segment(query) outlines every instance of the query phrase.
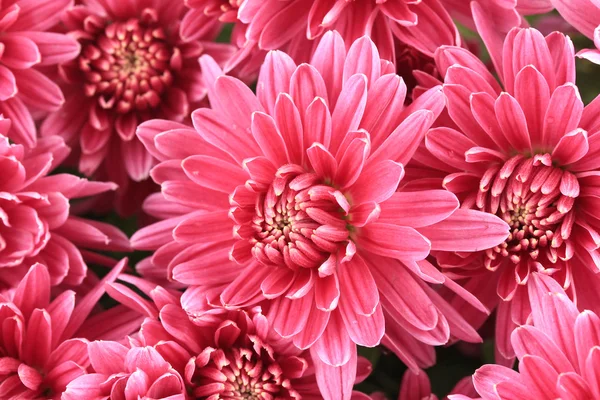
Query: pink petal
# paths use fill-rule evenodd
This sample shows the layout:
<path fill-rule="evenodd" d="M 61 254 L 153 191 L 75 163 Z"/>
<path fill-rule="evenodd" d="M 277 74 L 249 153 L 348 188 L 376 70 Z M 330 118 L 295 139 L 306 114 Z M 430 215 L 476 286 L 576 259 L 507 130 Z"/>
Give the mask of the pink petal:
<path fill-rule="evenodd" d="M 412 228 L 390 224 L 376 222 L 367 225 L 361 229 L 357 242 L 358 246 L 366 250 L 382 256 L 401 259 L 404 258 L 418 260 L 424 259 L 429 253 L 431 246 L 429 240 Z"/>
<path fill-rule="evenodd" d="M 348 191 L 352 205 L 358 205 L 370 202 L 380 203 L 391 197 L 398 187 L 399 183 L 404 175 L 404 169 L 402 165 L 390 160 L 387 160 L 371 164 L 364 169 L 360 177 Z"/>
<path fill-rule="evenodd" d="M 369 158 L 369 163 L 372 163 L 385 160 L 392 160 L 406 165 L 410 160 L 425 136 L 425 134 L 434 122 L 435 118 L 433 112 L 426 110 L 419 110 L 412 114 L 399 125 L 372 154 Z"/>
<path fill-rule="evenodd" d="M 348 132 L 357 130 L 365 110 L 367 99 L 367 78 L 361 74 L 357 74 L 348 79 L 344 85 L 332 114 L 332 125 L 333 129 L 330 149 L 334 154 Z"/>
<path fill-rule="evenodd" d="M 284 92 L 288 93 L 292 75 L 296 69 L 296 65 L 292 59 L 286 54 L 280 51 L 270 51 L 266 56 L 262 66 L 257 85 L 257 96 L 260 102 L 265 109 L 268 115 L 272 115 L 277 97 L 280 93 Z"/>
<path fill-rule="evenodd" d="M 369 86 L 379 78 L 380 74 L 380 60 L 378 51 L 376 46 L 368 36 L 364 36 L 353 42 L 348 52 L 344 66 L 343 75 L 343 81 L 346 82 L 355 74 L 361 74 L 365 75 Z"/>
<path fill-rule="evenodd" d="M 325 330 L 321 336 L 311 348 L 312 354 L 316 354 L 320 360 L 333 367 L 339 367 L 351 361 L 356 354 L 356 347 L 350 338 L 346 330 L 344 323 L 340 314 L 334 311 L 331 314 L 329 321 Z M 355 372 L 353 378 L 355 378 Z"/>
<path fill-rule="evenodd" d="M 543 143 L 549 146 L 555 146 L 564 135 L 574 130 L 578 127 L 582 114 L 584 108 L 577 87 L 569 83 L 559 87 L 553 92 L 549 103 L 544 121 L 543 132 Z"/>
<path fill-rule="evenodd" d="M 418 192 L 397 192 L 390 198 L 381 204 L 381 214 L 379 218 L 379 222 L 417 228 L 434 224 L 443 220 L 450 216 L 459 206 L 458 200 L 451 192 L 443 190 L 427 190 Z"/>
<path fill-rule="evenodd" d="M 457 209 L 450 217 L 436 224 L 418 229 L 418 231 L 431 241 L 432 250 L 465 251 L 478 251 L 496 246 L 504 241 L 508 236 L 508 225 L 503 221 L 494 215 L 473 210 Z"/>
<path fill-rule="evenodd" d="M 332 366 L 325 362 L 321 361 L 320 354 L 315 348 L 311 348 L 311 354 L 315 364 L 315 373 L 317 382 L 322 396 L 326 400 L 349 399 L 352 391 L 356 377 L 357 359 L 356 350 L 355 346 L 350 346 L 353 347 L 350 359 L 344 364 L 340 366 Z"/>
<path fill-rule="evenodd" d="M 507 93 L 502 93 L 496 101 L 495 106 L 496 117 L 505 137 L 514 149 L 521 150 L 531 150 L 531 140 L 523 110 L 517 101 Z"/>
<path fill-rule="evenodd" d="M 45 309 L 49 304 L 50 298 L 50 277 L 47 269 L 44 265 L 38 264 L 33 264 L 23 279 L 19 284 L 14 295 L 13 302 L 19 307 L 26 320 L 35 308 Z"/>
<path fill-rule="evenodd" d="M 105 341 L 96 341 L 89 343 L 88 350 L 91 364 L 95 371 L 107 375 L 120 372 L 124 369 L 125 360 L 128 350 L 128 348 L 117 342 Z"/>

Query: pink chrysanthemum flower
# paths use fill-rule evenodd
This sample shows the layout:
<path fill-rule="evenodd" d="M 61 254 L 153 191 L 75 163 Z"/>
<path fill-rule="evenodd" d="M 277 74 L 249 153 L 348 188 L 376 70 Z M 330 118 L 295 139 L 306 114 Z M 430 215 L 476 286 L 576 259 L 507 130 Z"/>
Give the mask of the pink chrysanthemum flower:
<path fill-rule="evenodd" d="M 28 150 L 20 145 L 11 144 L 5 135 L 10 131 L 10 120 L 0 118 L 0 170 L 2 174 L 0 181 L 0 269 L 0 283 L 11 288 L 16 285 L 32 264 L 39 262 L 47 265 L 53 286 L 60 284 L 79 285 L 85 277 L 87 269 L 79 248 L 123 251 L 129 249 L 128 238 L 113 226 L 72 216 L 70 212 L 70 200 L 93 195 L 115 189 L 111 183 L 92 182 L 67 174 L 48 175 L 66 156 L 69 150 L 60 137 L 39 139 L 35 148 Z"/>
<path fill-rule="evenodd" d="M 465 287 L 491 308 L 498 305 L 496 333 L 496 343 L 501 355 L 508 359 L 514 356 L 509 340 L 510 332 L 518 325 L 525 323 L 530 312 L 527 299 L 527 285 L 531 271 L 541 271 L 552 276 L 586 307 L 599 307 L 600 261 L 597 250 L 600 245 L 600 227 L 596 194 L 600 144 L 598 110 L 600 106 L 600 97 L 585 108 L 575 85 L 574 49 L 571 40 L 559 33 L 554 33 L 545 38 L 535 29 L 515 29 L 510 32 L 504 45 L 503 63 L 499 72 L 504 85 L 504 91 L 481 61 L 464 49 L 452 47 L 441 48 L 436 54 L 437 65 L 445 76 L 444 93 L 447 99 L 448 112 L 458 129 L 444 127 L 431 130 L 426 136 L 426 146 L 430 153 L 414 157 L 423 165 L 420 176 L 443 177 L 443 186 L 457 195 L 463 208 L 482 210 L 498 216 L 510 224 L 511 232 L 507 240 L 495 248 L 472 254 L 459 252 L 436 255 L 440 265 L 452 278 L 470 278 Z M 484 316 L 471 314 L 465 310 L 463 315 L 471 317 L 477 327 L 483 322 Z"/>
<path fill-rule="evenodd" d="M 139 395 L 154 398 L 163 398 L 169 395 L 182 395 L 186 398 L 228 399 L 237 398 L 321 399 L 310 354 L 294 347 L 290 339 L 282 339 L 269 325 L 259 306 L 247 311 L 218 308 L 207 309 L 205 313 L 189 313 L 181 307 L 201 301 L 202 295 L 187 293 L 180 299 L 181 294 L 156 287 L 146 293 L 155 301 L 149 302 L 123 285 L 115 283 L 108 287 L 108 293 L 123 304 L 145 315 L 146 319 L 135 338 L 130 339 L 131 348 L 112 342 L 95 342 L 90 344 L 89 353 L 94 373 L 75 380 L 67 387 L 64 399 L 74 399 L 82 393 L 99 397 L 111 395 L 112 399 L 126 387 L 136 384 L 145 387 L 147 392 Z M 148 283 L 130 276 L 121 276 L 144 289 L 153 288 Z M 145 362 L 140 365 L 140 353 L 146 353 L 153 359 L 152 363 Z M 169 394 L 164 391 L 164 387 L 169 387 Z M 163 390 L 160 396 L 156 395 L 159 389 Z M 138 373 L 140 368 L 145 374 Z"/>
<path fill-rule="evenodd" d="M 367 37 L 357 40 L 348 52 L 341 36 L 333 31 L 324 36 L 310 64 L 297 65 L 283 52 L 270 52 L 258 80 L 256 97 L 242 82 L 221 74 L 208 57 L 200 60 L 216 81 L 209 91 L 212 109 L 197 109 L 192 116 L 196 131 L 167 121 L 152 121 L 139 127 L 138 136 L 161 163 L 151 171 L 154 180 L 162 185 L 162 195 L 149 197 L 144 209 L 164 221 L 138 231 L 131 240 L 137 249 L 158 249 L 152 260 L 154 268 L 145 263 L 140 270 L 147 275 L 162 273 L 185 285 L 199 285 L 219 292 L 222 303 L 230 307 L 253 304 L 266 297 L 272 304 L 266 315 L 274 330 L 302 349 L 311 348 L 314 355 L 330 366 L 344 366 L 343 398 L 348 395 L 354 376 L 355 343 L 366 346 L 379 345 L 384 333 L 384 312 L 389 313 L 386 343 L 415 368 L 417 363 L 429 363 L 433 353 L 421 349 L 420 345 L 445 343 L 451 333 L 463 336 L 468 329 L 459 317 L 423 280 L 456 287 L 425 260 L 430 250 L 445 246 L 468 251 L 492 247 L 507 238 L 507 225 L 498 218 L 475 211 L 459 210 L 456 198 L 449 191 L 396 191 L 404 173 L 403 169 L 443 106 L 440 89 L 435 87 L 405 109 L 406 87 L 389 62 L 381 61 L 374 43 Z"/>
<path fill-rule="evenodd" d="M 4 294 L 0 295 L 0 324 L 2 331 L 0 338 L 0 399 L 27 399 L 60 398 L 68 383 L 77 377 L 85 374 L 89 363 L 87 352 L 87 341 L 75 334 L 84 324 L 88 315 L 94 307 L 104 292 L 104 285 L 114 280 L 126 264 L 122 262 L 83 297 L 77 300 L 74 292 L 69 290 L 63 292 L 51 302 L 51 278 L 47 268 L 40 264 L 33 265 L 27 274 L 18 285 L 11 298 Z M 97 325 L 87 328 L 98 329 Z"/>
<path fill-rule="evenodd" d="M 30 111 L 39 112 L 57 111 L 63 104 L 64 98 L 59 86 L 37 68 L 59 64 L 75 58 L 79 52 L 80 47 L 76 40 L 64 34 L 46 32 L 58 23 L 62 14 L 70 6 L 71 0 L 8 0 L 0 4 L 0 46 L 2 50 L 0 56 L 0 113 L 6 117 L 12 119 L 14 127 L 11 133 L 11 139 L 28 147 L 34 147 L 36 140 L 36 129 Z"/>
<path fill-rule="evenodd" d="M 64 23 L 70 35 L 78 39 L 82 48 L 78 58 L 60 66 L 60 73 L 66 84 L 64 89 L 67 100 L 63 108 L 46 119 L 41 128 L 42 136 L 62 135 L 68 144 L 78 142 L 80 150 L 79 170 L 88 175 L 93 174 L 103 162 L 112 181 L 120 180 L 120 175 L 124 173 L 136 182 L 146 178 L 154 161 L 134 135 L 138 124 L 148 119 L 157 117 L 180 121 L 189 115 L 190 105 L 198 104 L 206 92 L 201 83 L 198 57 L 206 51 L 219 57 L 228 57 L 228 46 L 196 41 L 184 43 L 179 36 L 179 25 L 185 9 L 183 0 L 150 2 L 139 0 L 126 2 L 84 0 L 65 14 Z M 202 37 L 211 41 L 216 29 L 212 29 Z M 106 161 L 108 152 L 118 162 L 110 163 Z M 124 164 L 124 171 L 118 164 Z"/>
<path fill-rule="evenodd" d="M 473 377 L 474 386 L 483 400 L 545 400 L 564 399 L 583 400 L 600 398 L 600 319 L 597 314 L 587 310 L 580 312 L 556 281 L 544 274 L 533 273 L 529 287 L 529 296 L 531 303 L 533 325 L 521 326 L 512 333 L 511 340 L 519 361 L 519 372 L 501 365 L 485 365 L 476 371 Z M 469 399 L 465 396 L 452 396 L 453 400 Z"/>
<path fill-rule="evenodd" d="M 393 60 L 394 49 L 393 38 L 395 36 L 405 43 L 431 55 L 439 45 L 460 45 L 460 36 L 446 9 L 438 0 L 426 0 L 417 2 L 408 0 L 364 1 L 329 0 L 289 0 L 285 1 L 273 0 L 246 0 L 239 6 L 238 17 L 247 27 L 245 36 L 249 43 L 258 45 L 261 49 L 272 50 L 284 47 L 294 49 L 302 45 L 302 41 L 315 39 L 328 30 L 337 30 L 348 44 L 365 34 L 372 37 L 384 59 Z"/>

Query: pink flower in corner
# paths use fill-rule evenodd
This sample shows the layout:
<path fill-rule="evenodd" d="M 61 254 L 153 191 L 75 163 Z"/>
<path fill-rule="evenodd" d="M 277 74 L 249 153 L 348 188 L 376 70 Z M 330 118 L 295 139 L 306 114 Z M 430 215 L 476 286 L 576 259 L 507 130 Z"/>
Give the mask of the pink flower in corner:
<path fill-rule="evenodd" d="M 19 283 L 11 298 L 4 294 L 0 294 L 0 324 L 2 331 L 0 338 L 0 399 L 18 399 L 60 398 L 68 383 L 77 377 L 86 374 L 89 361 L 87 354 L 87 341 L 74 334 L 87 323 L 86 319 L 104 292 L 104 285 L 114 280 L 124 267 L 126 262 L 121 262 L 101 281 L 84 296 L 76 301 L 75 292 L 68 290 L 63 292 L 51 302 L 51 279 L 47 267 L 36 263 Z"/>
<path fill-rule="evenodd" d="M 14 127 L 11 133 L 11 140 L 28 147 L 34 147 L 36 140 L 36 128 L 30 112 L 45 112 L 56 111 L 65 103 L 60 87 L 37 68 L 51 66 L 74 59 L 79 52 L 80 47 L 76 40 L 64 34 L 49 32 L 60 20 L 61 14 L 71 5 L 71 0 L 10 0 L 0 3 L 0 46 L 2 50 L 0 56 L 0 114 L 13 120 Z"/>
<path fill-rule="evenodd" d="M 79 248 L 123 251 L 129 249 L 128 239 L 122 232 L 110 225 L 76 217 L 70 214 L 70 200 L 93 195 L 115 189 L 112 183 L 92 182 L 67 174 L 48 175 L 70 152 L 60 137 L 38 139 L 37 146 L 29 150 L 20 145 L 11 144 L 6 136 L 10 130 L 11 120 L 0 119 L 0 195 L 0 281 L 3 287 L 15 287 L 33 263 L 40 262 L 48 267 L 52 285 L 64 284 L 79 285 L 86 276 L 87 270 Z"/>
<path fill-rule="evenodd" d="M 60 65 L 60 74 L 65 82 L 64 87 L 66 102 L 63 108 L 46 119 L 41 128 L 42 136 L 61 135 L 68 144 L 75 143 L 80 150 L 78 169 L 89 177 L 103 164 L 111 181 L 120 181 L 123 174 L 135 181 L 146 179 L 154 161 L 134 134 L 138 124 L 148 119 L 158 117 L 181 121 L 189 116 L 190 107 L 197 106 L 207 93 L 201 82 L 198 57 L 206 52 L 222 59 L 230 55 L 230 46 L 194 41 L 184 44 L 179 35 L 179 25 L 185 9 L 183 0 L 166 0 L 150 2 L 138 0 L 128 2 L 83 0 L 82 4 L 68 10 L 63 21 L 70 35 L 78 39 L 82 49 L 77 59 Z M 213 23 L 202 39 L 211 41 L 217 33 L 218 26 Z"/>
<path fill-rule="evenodd" d="M 512 231 L 506 241 L 492 249 L 468 255 L 462 252 L 435 254 L 439 264 L 448 276 L 468 279 L 465 287 L 491 308 L 498 306 L 496 322 L 496 343 L 500 358 L 514 358 L 509 333 L 517 326 L 525 323 L 530 313 L 527 288 L 531 272 L 540 271 L 552 276 L 575 297 L 581 306 L 597 308 L 600 303 L 600 260 L 597 249 L 600 245 L 597 195 L 600 145 L 599 118 L 600 96 L 585 108 L 575 85 L 574 47 L 568 37 L 556 32 L 545 38 L 535 29 L 516 29 L 510 32 L 504 44 L 503 62 L 498 71 L 504 85 L 503 90 L 481 61 L 464 49 L 452 47 L 441 48 L 436 55 L 439 70 L 445 75 L 444 93 L 447 99 L 448 112 L 458 129 L 445 127 L 433 129 L 425 136 L 428 153 L 415 156 L 423 166 L 420 176 L 432 178 L 457 195 L 463 208 L 482 210 L 500 217 L 510 225 Z M 455 306 L 478 327 L 487 316 L 463 309 L 459 299 Z"/>
<path fill-rule="evenodd" d="M 222 74 L 211 59 L 202 58 L 204 72 L 216 80 L 209 91 L 212 108 L 195 110 L 192 117 L 196 131 L 168 121 L 151 121 L 139 127 L 138 136 L 161 163 L 152 170 L 153 179 L 162 185 L 162 194 L 149 197 L 144 210 L 164 221 L 138 231 L 131 240 L 136 248 L 158 250 L 139 270 L 147 276 L 167 276 L 182 284 L 200 286 L 217 292 L 222 303 L 231 308 L 251 305 L 268 298 L 271 305 L 266 315 L 274 330 L 300 348 L 310 349 L 318 365 L 343 367 L 343 380 L 321 388 L 326 398 L 348 398 L 355 375 L 356 345 L 378 346 L 387 328 L 385 342 L 412 367 L 433 362 L 434 354 L 425 345 L 445 343 L 451 334 L 472 340 L 480 339 L 424 281 L 457 287 L 424 259 L 442 241 L 466 252 L 494 246 L 507 238 L 507 225 L 498 218 L 469 210 L 456 210 L 459 202 L 445 190 L 396 192 L 404 174 L 404 168 L 444 104 L 438 87 L 422 95 L 405 109 L 406 87 L 389 62 L 382 61 L 373 42 L 365 36 L 353 43 L 348 52 L 341 36 L 333 31 L 325 34 L 310 64 L 297 65 L 283 52 L 269 52 L 258 81 L 256 97 L 242 82 Z M 331 369 L 317 368 L 317 375 Z M 453 226 L 465 227 L 458 234 Z"/>
<path fill-rule="evenodd" d="M 600 398 L 600 319 L 597 314 L 587 310 L 580 312 L 556 281 L 550 277 L 540 273 L 533 273 L 529 290 L 532 313 L 532 324 L 519 327 L 512 333 L 511 338 L 519 363 L 518 371 L 499 365 L 485 365 L 477 370 L 473 377 L 474 386 L 483 400 L 541 400 L 568 399 L 579 400 Z M 453 396 L 454 400 L 469 399 L 465 396 Z"/>

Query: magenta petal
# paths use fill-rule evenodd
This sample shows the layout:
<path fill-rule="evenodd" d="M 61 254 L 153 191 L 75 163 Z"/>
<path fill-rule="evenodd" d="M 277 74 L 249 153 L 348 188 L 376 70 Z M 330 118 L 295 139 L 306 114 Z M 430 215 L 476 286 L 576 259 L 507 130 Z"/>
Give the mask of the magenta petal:
<path fill-rule="evenodd" d="M 345 400 L 350 398 L 356 377 L 357 360 L 356 349 L 355 345 L 351 345 L 351 357 L 347 362 L 340 366 L 332 366 L 328 364 L 320 359 L 320 354 L 316 348 L 311 348 L 311 354 L 314 361 L 315 367 L 316 378 L 322 395 L 325 400 L 336 400 L 341 399 Z"/>

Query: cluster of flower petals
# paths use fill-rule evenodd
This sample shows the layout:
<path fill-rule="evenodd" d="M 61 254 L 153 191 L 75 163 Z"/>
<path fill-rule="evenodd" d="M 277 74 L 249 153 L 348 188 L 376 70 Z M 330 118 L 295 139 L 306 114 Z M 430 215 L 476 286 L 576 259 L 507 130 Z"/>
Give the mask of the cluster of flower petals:
<path fill-rule="evenodd" d="M 31 265 L 37 262 L 47 265 L 53 284 L 79 285 L 87 275 L 87 268 L 81 253 L 81 249 L 126 251 L 130 248 L 128 238 L 115 227 L 111 225 L 74 216 L 70 211 L 70 200 L 85 197 L 115 189 L 112 183 L 88 181 L 67 173 L 49 174 L 65 159 L 69 151 L 62 139 L 55 137 L 39 139 L 32 150 L 10 142 L 6 135 L 10 136 L 11 120 L 0 119 L 0 218 L 0 266 L 2 273 L 0 280 L 7 288 L 15 287 Z"/>

